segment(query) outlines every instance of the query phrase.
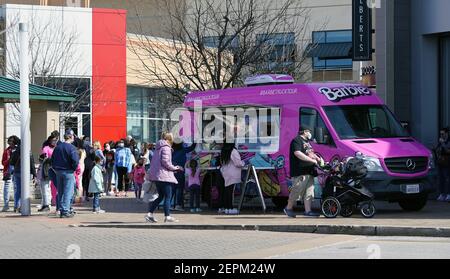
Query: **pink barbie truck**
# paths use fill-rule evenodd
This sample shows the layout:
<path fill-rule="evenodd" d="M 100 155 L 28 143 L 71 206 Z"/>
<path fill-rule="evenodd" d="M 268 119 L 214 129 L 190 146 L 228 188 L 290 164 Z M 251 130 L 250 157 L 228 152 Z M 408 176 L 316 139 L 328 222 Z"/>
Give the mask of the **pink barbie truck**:
<path fill-rule="evenodd" d="M 290 143 L 297 135 L 300 127 L 304 126 L 312 129 L 314 140 L 312 144 L 314 151 L 322 157 L 326 162 L 339 161 L 347 157 L 358 155 L 363 157 L 369 172 L 363 184 L 380 200 L 398 202 L 403 209 L 409 211 L 419 211 L 426 205 L 428 194 L 435 190 L 432 173 L 434 170 L 432 152 L 408 134 L 393 114 L 373 90 L 358 84 L 326 83 L 295 84 L 289 75 L 265 75 L 249 78 L 246 82 L 247 87 L 191 93 L 186 97 L 184 105 L 194 114 L 200 112 L 201 126 L 194 124 L 192 130 L 200 131 L 201 143 L 197 149 L 201 166 L 206 170 L 210 170 L 217 165 L 217 157 L 221 144 L 205 140 L 205 134 L 214 135 L 212 121 L 219 120 L 227 121 L 234 118 L 225 118 L 231 113 L 244 113 L 244 125 L 234 124 L 235 136 L 234 140 L 243 160 L 255 166 L 257 170 L 262 189 L 265 195 L 272 198 L 273 202 L 280 207 L 286 204 L 291 184 L 289 173 L 289 159 Z M 236 132 L 244 126 L 243 133 Z M 223 138 L 225 134 L 220 134 L 216 138 Z"/>

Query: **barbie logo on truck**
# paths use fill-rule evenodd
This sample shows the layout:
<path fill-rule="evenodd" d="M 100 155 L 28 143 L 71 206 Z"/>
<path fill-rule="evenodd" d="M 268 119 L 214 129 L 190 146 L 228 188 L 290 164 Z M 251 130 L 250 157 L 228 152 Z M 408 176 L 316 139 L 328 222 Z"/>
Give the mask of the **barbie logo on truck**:
<path fill-rule="evenodd" d="M 373 90 L 357 84 L 325 83 L 294 84 L 293 79 L 285 75 L 265 75 L 251 78 L 248 87 L 190 93 L 183 104 L 191 113 L 191 123 L 201 147 L 200 154 L 202 167 L 208 167 L 214 164 L 225 134 L 220 127 L 232 127 L 231 135 L 242 158 L 260 169 L 259 177 L 264 194 L 273 198 L 274 202 L 281 207 L 285 205 L 291 184 L 289 174 L 289 147 L 302 125 L 312 128 L 313 138 L 312 146 L 317 153 L 327 161 L 341 160 L 356 154 L 362 154 L 364 162 L 369 172 L 363 183 L 378 199 L 398 202 L 404 210 L 420 210 L 426 205 L 428 194 L 434 191 L 432 174 L 434 170 L 432 153 L 407 133 L 393 114 Z M 249 111 L 255 112 L 231 117 L 226 115 L 227 109 Z M 220 132 L 215 135 L 215 140 L 211 140 L 212 130 Z M 220 119 L 224 119 L 224 125 L 218 124 Z M 215 122 L 215 129 L 211 129 L 211 122 Z M 201 99 L 201 108 L 197 108 Z M 243 128 L 244 132 L 237 132 Z"/>

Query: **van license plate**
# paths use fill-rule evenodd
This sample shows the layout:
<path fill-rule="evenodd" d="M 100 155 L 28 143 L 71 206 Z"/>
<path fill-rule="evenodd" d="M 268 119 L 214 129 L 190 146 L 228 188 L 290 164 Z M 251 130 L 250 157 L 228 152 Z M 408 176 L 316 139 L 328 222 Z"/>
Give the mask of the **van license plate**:
<path fill-rule="evenodd" d="M 416 184 L 417 185 L 407 185 L 406 189 L 406 193 L 409 194 L 415 194 L 420 193 L 420 185 Z"/>

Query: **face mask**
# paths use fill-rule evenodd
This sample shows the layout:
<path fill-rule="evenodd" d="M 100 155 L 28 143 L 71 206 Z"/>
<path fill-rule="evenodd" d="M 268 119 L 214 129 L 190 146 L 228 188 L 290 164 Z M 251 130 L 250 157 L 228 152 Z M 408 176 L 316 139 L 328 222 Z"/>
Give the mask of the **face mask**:
<path fill-rule="evenodd" d="M 119 146 L 121 148 L 125 147 L 124 146 L 124 143 L 119 143 L 118 147 Z"/>
<path fill-rule="evenodd" d="M 307 139 L 310 140 L 312 139 L 312 134 L 310 133 L 307 134 Z"/>

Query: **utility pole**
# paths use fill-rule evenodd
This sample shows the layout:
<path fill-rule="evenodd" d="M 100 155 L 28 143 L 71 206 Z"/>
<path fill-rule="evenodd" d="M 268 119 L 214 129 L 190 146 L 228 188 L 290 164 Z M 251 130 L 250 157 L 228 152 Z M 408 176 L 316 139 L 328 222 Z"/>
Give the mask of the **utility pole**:
<path fill-rule="evenodd" d="M 29 90 L 29 56 L 28 51 L 29 47 L 28 34 L 28 24 L 23 22 L 19 24 L 20 56 L 20 96 L 21 118 L 21 147 L 20 145 L 21 154 L 20 158 L 21 162 L 21 216 L 31 216 L 30 186 L 31 179 L 30 174 L 30 164 L 31 144 L 30 121 Z"/>

